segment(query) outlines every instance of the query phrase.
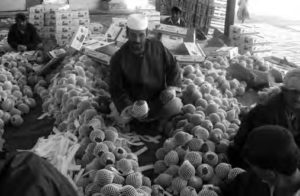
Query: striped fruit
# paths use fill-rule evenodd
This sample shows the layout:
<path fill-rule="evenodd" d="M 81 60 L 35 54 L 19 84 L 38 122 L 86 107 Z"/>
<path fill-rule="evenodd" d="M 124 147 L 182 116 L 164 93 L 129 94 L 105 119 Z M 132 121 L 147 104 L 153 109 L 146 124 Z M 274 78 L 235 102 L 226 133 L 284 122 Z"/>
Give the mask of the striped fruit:
<path fill-rule="evenodd" d="M 136 173 L 132 173 L 127 176 L 125 181 L 126 185 L 130 185 L 134 187 L 134 188 L 138 188 L 142 186 L 142 174 L 138 172 L 134 172 Z"/>
<path fill-rule="evenodd" d="M 173 150 L 171 151 L 165 156 L 164 161 L 167 166 L 173 165 L 177 165 L 179 161 L 179 157 L 176 151 Z"/>
<path fill-rule="evenodd" d="M 215 174 L 221 179 L 223 179 L 227 177 L 231 169 L 231 165 L 227 163 L 219 163 L 215 168 Z"/>
<path fill-rule="evenodd" d="M 166 188 L 170 186 L 172 182 L 172 178 L 174 178 L 170 175 L 165 173 L 160 173 L 162 174 L 159 174 L 157 178 L 154 181 L 154 183 L 159 185 L 163 187 L 164 188 Z"/>
<path fill-rule="evenodd" d="M 208 181 L 212 179 L 214 175 L 214 171 L 212 167 L 210 165 L 206 164 L 201 164 L 201 165 L 197 167 L 197 174 L 203 179 L 201 180 Z"/>
<path fill-rule="evenodd" d="M 184 160 L 188 160 L 194 167 L 198 167 L 202 162 L 202 157 L 200 153 L 196 151 L 189 151 L 191 152 L 187 152 L 184 158 Z"/>

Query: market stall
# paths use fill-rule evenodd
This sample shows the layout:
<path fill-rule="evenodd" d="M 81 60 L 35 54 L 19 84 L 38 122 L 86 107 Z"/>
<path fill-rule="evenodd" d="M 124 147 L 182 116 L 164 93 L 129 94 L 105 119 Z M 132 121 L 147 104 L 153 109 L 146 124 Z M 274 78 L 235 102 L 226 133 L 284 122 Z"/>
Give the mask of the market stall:
<path fill-rule="evenodd" d="M 280 91 L 279 85 L 286 71 L 296 67 L 292 64 L 269 56 L 270 49 L 268 40 L 261 36 L 253 26 L 241 25 L 231 25 L 228 38 L 224 39 L 216 33 L 210 33 L 212 38 L 205 40 L 197 40 L 193 29 L 160 24 L 162 11 L 167 12 L 166 4 L 159 4 L 160 12 L 150 5 L 116 15 L 106 14 L 106 25 L 91 20 L 89 9 L 72 9 L 72 5 L 42 4 L 29 8 L 29 21 L 34 24 L 43 38 L 53 44 L 40 54 L 44 57 L 38 64 L 35 51 L 22 53 L 16 52 L 7 52 L 1 56 L 0 73 L 0 149 L 5 141 L 4 150 L 30 150 L 52 163 L 60 172 L 66 176 L 80 195 L 90 196 L 103 195 L 135 195 L 178 195 L 182 196 L 193 195 L 219 195 L 218 186 L 233 179 L 246 170 L 230 165 L 227 155 L 227 149 L 237 132 L 244 114 L 257 103 L 265 101 Z M 150 127 L 139 127 L 132 129 L 120 125 L 114 120 L 111 108 L 111 96 L 109 92 L 110 60 L 117 50 L 127 41 L 126 32 L 127 13 L 140 12 L 149 18 L 149 38 L 158 39 L 170 50 L 180 65 L 183 78 L 180 92 L 170 99 L 180 99 L 183 104 L 180 114 L 173 116 L 166 124 L 169 135 L 158 134 Z M 224 2 L 217 2 L 215 6 L 203 1 L 193 1 L 185 5 L 185 19 L 190 21 L 189 26 L 203 30 L 208 35 L 210 27 L 217 28 L 225 24 L 224 10 L 210 11 L 214 7 L 226 8 Z M 107 10 L 122 10 L 126 4 L 115 1 L 102 1 Z M 206 15 L 190 14 L 189 9 L 201 9 Z"/>

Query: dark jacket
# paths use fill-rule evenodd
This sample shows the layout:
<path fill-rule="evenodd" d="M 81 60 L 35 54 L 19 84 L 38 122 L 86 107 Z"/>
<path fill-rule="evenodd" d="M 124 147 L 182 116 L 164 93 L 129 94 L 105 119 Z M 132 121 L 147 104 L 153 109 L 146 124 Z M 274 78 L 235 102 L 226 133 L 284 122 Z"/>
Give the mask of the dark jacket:
<path fill-rule="evenodd" d="M 181 74 L 179 66 L 172 55 L 162 44 L 162 43 L 156 40 L 148 40 L 147 38 L 145 45 L 145 51 L 143 55 L 138 56 L 132 53 L 127 42 L 115 54 L 112 58 L 110 64 L 111 69 L 110 86 L 110 92 L 114 103 L 118 111 L 121 112 L 126 107 L 133 104 L 134 101 L 139 100 L 147 100 L 150 110 L 149 117 L 153 117 L 160 110 L 162 105 L 159 99 L 160 92 L 168 86 L 179 86 L 181 81 Z"/>
<path fill-rule="evenodd" d="M 238 175 L 233 181 L 222 184 L 220 187 L 222 194 L 220 195 L 225 196 L 270 196 L 270 189 L 268 185 L 260 180 L 254 172 L 250 171 Z"/>
<path fill-rule="evenodd" d="M 77 196 L 78 194 L 68 180 L 53 166 L 47 161 L 32 153 L 28 152 L 22 152 L 18 153 L 13 153 L 4 155 L 4 153 L 1 153 L 0 166 L 0 195 L 3 196 L 70 196 Z"/>
<path fill-rule="evenodd" d="M 279 125 L 288 129 L 291 130 L 291 127 L 289 127 L 289 120 L 286 114 L 286 108 L 284 102 L 283 94 L 279 93 L 273 97 L 268 101 L 264 104 L 259 104 L 250 111 L 243 119 L 240 127 L 234 139 L 234 144 L 229 148 L 228 153 L 229 158 L 231 162 L 234 166 L 238 166 L 243 168 L 247 168 L 247 166 L 242 160 L 240 154 L 243 146 L 250 131 L 257 127 L 264 125 Z M 300 146 L 300 135 L 294 133 L 295 140 L 298 146 Z"/>
<path fill-rule="evenodd" d="M 27 50 L 35 50 L 38 44 L 41 43 L 41 40 L 37 32 L 35 27 L 32 24 L 28 23 L 27 22 L 27 27 L 24 34 L 23 34 L 18 30 L 17 25 L 18 24 L 13 24 L 10 29 L 8 35 L 8 42 L 11 47 L 16 50 L 18 45 L 23 45 L 27 46 Z"/>
<path fill-rule="evenodd" d="M 173 22 L 171 18 L 172 17 L 170 17 L 166 18 L 163 22 L 164 23 L 162 24 L 171 25 L 182 27 L 186 27 L 186 24 L 183 18 L 182 19 L 181 17 L 179 22 Z"/>

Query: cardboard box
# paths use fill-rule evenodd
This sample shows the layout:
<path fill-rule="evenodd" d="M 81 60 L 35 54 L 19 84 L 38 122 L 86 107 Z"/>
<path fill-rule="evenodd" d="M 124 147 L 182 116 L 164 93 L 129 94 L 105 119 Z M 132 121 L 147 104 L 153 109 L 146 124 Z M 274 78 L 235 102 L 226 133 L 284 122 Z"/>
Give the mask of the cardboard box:
<path fill-rule="evenodd" d="M 127 25 L 127 18 L 123 18 L 122 16 L 122 18 L 114 17 L 112 19 L 112 23 L 117 26 L 124 27 L 128 26 Z"/>
<path fill-rule="evenodd" d="M 45 32 L 54 33 L 55 35 L 56 31 L 56 27 L 54 26 L 45 26 L 44 29 Z"/>
<path fill-rule="evenodd" d="M 206 56 L 204 52 L 200 46 L 200 45 L 193 42 L 185 42 L 184 44 L 187 50 L 191 56 L 201 56 L 205 57 Z"/>
<path fill-rule="evenodd" d="M 170 50 L 176 50 L 181 47 L 184 42 L 184 38 L 179 36 L 170 35 L 162 34 L 160 39 L 164 46 Z"/>
<path fill-rule="evenodd" d="M 89 25 L 89 29 L 92 34 L 98 34 L 102 32 L 103 30 L 103 25 L 99 23 L 90 23 Z"/>
<path fill-rule="evenodd" d="M 70 39 L 58 39 L 60 40 L 56 40 L 57 44 L 60 46 L 68 45 L 70 43 Z"/>
<path fill-rule="evenodd" d="M 50 26 L 55 27 L 56 25 L 56 19 L 51 19 L 45 18 L 44 23 L 45 26 Z"/>
<path fill-rule="evenodd" d="M 42 13 L 29 13 L 29 18 L 27 19 L 32 20 L 44 20 L 44 14 Z"/>
<path fill-rule="evenodd" d="M 204 62 L 205 58 L 206 57 L 201 56 L 197 56 L 185 55 L 175 55 L 176 60 L 181 64 L 194 64 Z"/>
<path fill-rule="evenodd" d="M 55 16 L 56 20 L 72 20 L 72 11 L 71 11 L 65 10 L 67 11 L 57 11 L 55 12 Z"/>
<path fill-rule="evenodd" d="M 116 41 L 123 44 L 127 42 L 128 40 L 126 32 L 126 28 L 122 28 L 122 29 L 119 34 L 117 38 L 116 37 Z"/>
<path fill-rule="evenodd" d="M 72 18 L 78 18 L 87 19 L 91 18 L 89 16 L 89 10 L 85 9 L 81 10 L 73 10 L 72 13 Z"/>
<path fill-rule="evenodd" d="M 220 48 L 215 51 L 211 51 L 209 54 L 209 56 L 217 57 L 218 56 L 224 56 L 229 58 L 230 59 L 234 58 L 239 55 L 239 51 L 238 47 L 223 47 L 221 48 Z"/>
<path fill-rule="evenodd" d="M 29 24 L 30 23 L 36 27 L 43 27 L 44 25 L 44 21 L 42 20 L 29 20 Z"/>
<path fill-rule="evenodd" d="M 104 65 L 109 65 L 111 57 L 111 56 L 108 55 L 94 50 L 86 49 L 88 48 L 83 48 L 83 50 L 82 50 L 84 54 L 96 60 L 101 63 L 106 64 Z"/>
<path fill-rule="evenodd" d="M 80 51 L 85 40 L 87 36 L 89 31 L 88 28 L 84 27 L 85 26 L 80 26 L 77 31 L 76 31 L 72 37 L 72 42 L 71 40 L 70 46 L 74 49 Z"/>
<path fill-rule="evenodd" d="M 55 11 L 59 10 L 59 9 L 64 7 L 66 5 L 64 4 L 46 4 L 48 5 L 44 5 L 44 9 L 45 13 L 53 13 L 54 15 Z"/>
<path fill-rule="evenodd" d="M 35 5 L 37 6 L 30 7 L 29 10 L 30 13 L 41 14 L 43 14 L 45 11 L 45 9 L 43 5 Z"/>
<path fill-rule="evenodd" d="M 74 32 L 75 29 L 71 26 L 56 26 L 55 30 L 57 34 L 61 34 L 68 33 L 66 34 L 70 33 L 69 34 Z"/>
<path fill-rule="evenodd" d="M 249 46 L 258 45 L 264 44 L 268 44 L 271 42 L 268 39 L 263 36 L 259 34 L 257 35 L 242 35 L 241 38 L 242 39 L 241 42 L 245 45 Z"/>
<path fill-rule="evenodd" d="M 174 35 L 182 37 L 185 37 L 187 34 L 187 28 L 184 28 L 170 25 L 160 24 L 160 25 L 156 30 L 157 32 L 161 32 L 163 34 Z"/>
<path fill-rule="evenodd" d="M 56 34 L 52 32 L 48 32 L 44 31 L 44 33 L 43 33 L 45 38 L 54 39 L 56 39 Z"/>
<path fill-rule="evenodd" d="M 58 40 L 71 39 L 73 35 L 73 33 L 71 32 L 67 32 L 69 33 L 56 33 L 55 38 Z"/>
<path fill-rule="evenodd" d="M 252 25 L 239 24 L 237 25 L 231 25 L 230 28 L 230 35 L 235 34 L 258 34 L 258 32 L 254 26 Z"/>
<path fill-rule="evenodd" d="M 45 19 L 49 19 L 52 20 L 50 19 L 55 20 L 56 19 L 56 15 L 55 12 L 53 13 L 48 12 L 50 13 L 45 13 L 44 16 Z"/>
<path fill-rule="evenodd" d="M 115 41 L 122 29 L 121 27 L 117 26 L 114 24 L 112 24 L 109 28 L 105 34 L 105 35 L 109 41 L 110 40 Z"/>
<path fill-rule="evenodd" d="M 72 22 L 74 21 L 70 20 L 58 20 L 56 19 L 55 25 L 58 26 L 72 26 Z"/>

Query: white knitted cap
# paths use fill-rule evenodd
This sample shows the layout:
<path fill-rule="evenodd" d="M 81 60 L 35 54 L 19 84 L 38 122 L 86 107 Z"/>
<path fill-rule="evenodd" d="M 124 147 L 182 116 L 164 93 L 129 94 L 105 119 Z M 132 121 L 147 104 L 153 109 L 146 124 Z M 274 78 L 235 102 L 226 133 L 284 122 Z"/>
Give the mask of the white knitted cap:
<path fill-rule="evenodd" d="M 148 27 L 148 19 L 145 15 L 141 14 L 133 14 L 129 15 L 127 23 L 128 28 L 134 30 L 146 30 Z"/>

